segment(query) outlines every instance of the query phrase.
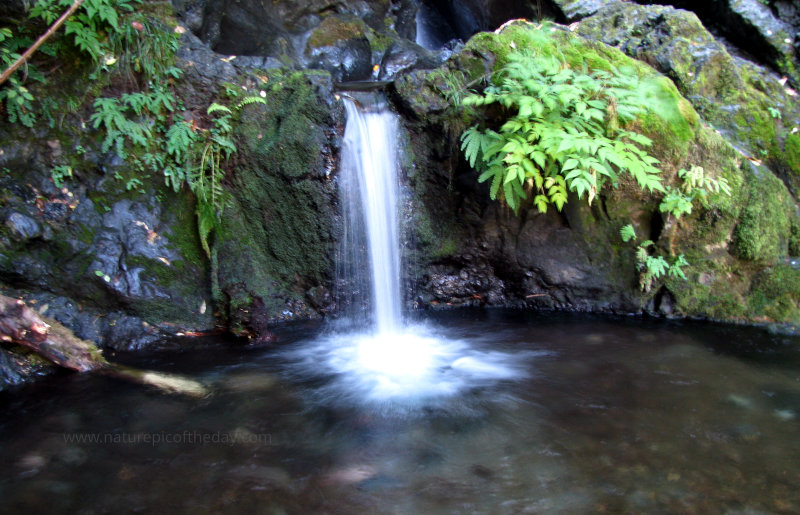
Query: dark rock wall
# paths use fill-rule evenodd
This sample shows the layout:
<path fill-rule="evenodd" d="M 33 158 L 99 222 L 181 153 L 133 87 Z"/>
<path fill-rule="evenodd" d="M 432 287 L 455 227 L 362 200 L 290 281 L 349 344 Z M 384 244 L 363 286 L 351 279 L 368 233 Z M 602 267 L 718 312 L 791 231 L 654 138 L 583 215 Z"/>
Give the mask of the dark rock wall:
<path fill-rule="evenodd" d="M 784 0 L 714 0 L 699 2 L 684 0 L 661 1 L 639 0 L 638 3 L 646 5 L 667 5 L 693 12 L 698 16 L 704 25 L 720 36 L 740 53 L 757 60 L 786 76 L 795 87 L 800 87 L 800 8 L 796 2 Z M 551 0 L 549 3 L 557 14 L 557 20 L 564 22 L 574 22 L 611 8 L 618 9 L 621 2 L 614 0 Z"/>

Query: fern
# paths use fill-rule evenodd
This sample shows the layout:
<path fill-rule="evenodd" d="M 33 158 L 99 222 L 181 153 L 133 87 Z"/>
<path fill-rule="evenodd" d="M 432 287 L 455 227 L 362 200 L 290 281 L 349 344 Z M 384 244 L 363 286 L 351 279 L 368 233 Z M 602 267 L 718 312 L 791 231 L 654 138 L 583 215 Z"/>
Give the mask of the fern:
<path fill-rule="evenodd" d="M 191 125 L 184 121 L 178 121 L 172 125 L 166 134 L 166 150 L 168 154 L 174 157 L 177 162 L 182 162 L 188 155 L 191 151 L 191 148 L 196 139 L 196 137 Z"/>
<path fill-rule="evenodd" d="M 461 137 L 462 144 L 461 149 L 465 154 L 465 156 L 472 168 L 475 168 L 476 162 L 481 154 L 481 140 L 487 137 L 484 133 L 480 132 L 477 126 L 472 126 L 463 133 Z"/>
<path fill-rule="evenodd" d="M 688 279 L 682 269 L 682 267 L 690 265 L 682 253 L 676 259 L 674 263 L 671 264 L 668 270 L 669 276 L 686 280 Z"/>
<path fill-rule="evenodd" d="M 237 149 L 231 137 L 233 128 L 232 121 L 233 115 L 247 105 L 267 103 L 263 97 L 248 96 L 231 107 L 215 102 L 206 109 L 209 115 L 217 115 L 213 120 L 212 128 L 204 131 L 205 142 L 198 161 L 199 165 L 189 173 L 189 186 L 198 198 L 196 213 L 198 220 L 198 233 L 204 250 L 210 260 L 213 255 L 210 242 L 211 237 L 221 221 L 224 210 L 232 204 L 233 198 L 224 188 L 225 169 L 222 165 Z M 187 133 L 188 124 L 178 122 L 171 129 L 174 153 L 183 154 L 182 146 L 190 139 L 194 140 L 194 136 Z"/>
<path fill-rule="evenodd" d="M 90 18 L 84 14 L 80 14 L 74 16 L 65 22 L 65 34 L 73 36 L 74 44 L 77 48 L 90 56 L 93 60 L 98 61 L 102 55 L 101 48 L 101 44 L 98 32 L 93 29 L 93 24 Z"/>
<path fill-rule="evenodd" d="M 55 167 L 51 171 L 51 177 L 56 187 L 61 188 L 66 178 L 73 178 L 73 171 L 72 167 L 65 165 L 60 165 Z"/>
<path fill-rule="evenodd" d="M 222 112 L 228 114 L 232 113 L 231 109 L 228 107 L 215 102 L 207 108 L 207 114 L 212 114 L 216 112 Z"/>
<path fill-rule="evenodd" d="M 684 181 L 680 188 L 669 188 L 659 206 L 660 211 L 673 215 L 678 219 L 684 214 L 690 214 L 695 200 L 699 200 L 701 204 L 705 206 L 709 192 L 716 194 L 722 194 L 730 196 L 732 192 L 726 178 L 722 177 L 715 179 L 707 175 L 704 168 L 692 165 L 689 170 L 684 169 L 678 170 L 678 176 Z"/>
<path fill-rule="evenodd" d="M 664 256 L 652 254 L 655 244 L 652 240 L 645 240 L 637 246 L 635 253 L 636 267 L 639 273 L 639 283 L 640 289 L 644 292 L 650 292 L 655 282 L 666 274 L 670 277 L 684 280 L 688 280 L 682 268 L 689 265 L 683 254 L 679 255 L 671 264 Z M 637 237 L 634 228 L 632 224 L 628 224 L 620 229 L 620 236 L 624 242 L 635 241 Z"/>
<path fill-rule="evenodd" d="M 244 98 L 236 105 L 235 109 L 240 111 L 243 107 L 257 103 L 262 104 L 266 104 L 266 99 L 259 96 L 249 96 Z"/>
<path fill-rule="evenodd" d="M 472 94 L 462 99 L 462 105 L 476 107 L 500 104 L 507 115 L 498 132 L 474 124 L 461 135 L 461 148 L 468 163 L 480 172 L 479 181 L 493 179 L 490 193 L 495 199 L 502 184 L 503 200 L 516 211 L 526 198 L 525 184 L 534 191 L 533 204 L 542 213 L 552 204 L 561 211 L 570 191 L 591 204 L 606 181 L 616 183 L 620 173 L 629 173 L 643 190 L 663 191 L 657 160 L 643 150 L 652 145 L 651 140 L 642 134 L 619 128 L 619 121 L 627 122 L 643 111 L 640 97 L 636 92 L 638 79 L 632 70 L 596 71 L 570 69 L 565 63 L 554 58 L 535 57 L 519 51 L 508 54 L 508 62 L 493 78 L 493 85 L 486 87 L 482 94 Z"/>
<path fill-rule="evenodd" d="M 635 230 L 632 224 L 628 224 L 621 228 L 620 233 L 621 238 L 625 242 L 632 241 L 636 241 L 636 235 Z"/>

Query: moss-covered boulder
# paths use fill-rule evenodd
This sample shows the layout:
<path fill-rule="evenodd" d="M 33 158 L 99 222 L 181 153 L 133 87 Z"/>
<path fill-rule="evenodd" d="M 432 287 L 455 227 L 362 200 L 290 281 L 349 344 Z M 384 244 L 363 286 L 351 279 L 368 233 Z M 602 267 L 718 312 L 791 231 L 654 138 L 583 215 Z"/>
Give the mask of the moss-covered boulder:
<path fill-rule="evenodd" d="M 230 190 L 234 198 L 233 206 L 226 210 L 214 244 L 218 289 L 216 293 L 220 305 L 227 313 L 229 323 L 238 332 L 259 333 L 266 323 L 295 316 L 315 316 L 306 303 L 306 292 L 321 286 L 331 288 L 333 271 L 334 225 L 336 218 L 335 193 L 331 176 L 336 159 L 337 127 L 341 127 L 341 112 L 327 103 L 332 97 L 332 83 L 328 74 L 280 71 L 273 70 L 260 77 L 267 105 L 253 105 L 243 110 L 236 129 L 238 152 L 229 177 Z"/>
<path fill-rule="evenodd" d="M 371 79 L 373 75 L 372 54 L 369 41 L 366 36 L 367 26 L 362 20 L 353 16 L 328 16 L 310 33 L 304 54 L 308 67 L 325 70 L 331 73 L 337 81 L 354 81 Z"/>
<path fill-rule="evenodd" d="M 582 20 L 593 15 L 617 11 L 621 6 L 637 4 L 666 6 L 694 13 L 704 25 L 725 38 L 729 45 L 735 46 L 776 72 L 785 76 L 796 88 L 800 83 L 799 66 L 796 38 L 800 22 L 798 16 L 798 7 L 790 2 L 771 0 L 711 0 L 703 2 L 688 0 L 672 0 L 668 1 L 640 0 L 636 2 L 624 2 L 620 0 L 550 0 L 559 21 L 573 22 Z M 618 18 L 619 24 L 614 29 L 625 29 L 623 20 Z"/>
<path fill-rule="evenodd" d="M 694 13 L 665 6 L 642 6 L 631 3 L 616 2 L 577 24 L 577 33 L 591 40 L 600 41 L 618 48 L 630 56 L 650 64 L 674 81 L 680 92 L 692 103 L 704 120 L 718 130 L 754 160 L 763 161 L 774 171 L 779 173 L 796 195 L 798 183 L 789 151 L 784 151 L 787 144 L 790 151 L 793 143 L 786 138 L 800 121 L 800 105 L 794 92 L 781 77 L 749 61 L 731 55 L 726 48 L 711 35 Z"/>
<path fill-rule="evenodd" d="M 0 156 L 0 166 L 4 171 L 0 210 L 0 284 L 17 289 L 15 295 L 38 301 L 51 316 L 68 326 L 81 337 L 115 348 L 130 348 L 145 345 L 180 329 L 200 330 L 214 327 L 206 266 L 199 253 L 191 197 L 167 189 L 159 182 L 147 184 L 130 182 L 125 174 L 130 170 L 122 163 L 105 162 L 102 155 L 92 151 L 71 155 L 69 159 L 73 177 L 65 177 L 60 187 L 55 185 L 51 173 L 52 163 L 64 160 L 64 148 L 74 148 L 78 144 L 71 134 L 51 135 L 50 143 L 41 147 L 24 139 L 27 131 L 4 127 L 5 141 L 16 150 Z"/>
<path fill-rule="evenodd" d="M 797 313 L 763 307 L 771 304 L 790 305 L 774 296 L 755 304 L 753 300 L 760 274 L 786 260 L 798 222 L 794 198 L 771 170 L 748 159 L 716 131 L 702 123 L 699 115 L 673 84 L 647 64 L 633 60 L 614 47 L 580 37 L 565 27 L 517 23 L 498 33 L 479 33 L 438 71 L 410 73 L 395 83 L 397 103 L 408 115 L 415 165 L 408 173 L 416 192 L 417 215 L 412 224 L 418 240 L 424 243 L 417 267 L 424 272 L 418 302 L 459 304 L 492 303 L 568 309 L 615 311 L 657 310 L 668 314 L 729 320 L 763 320 L 765 315 L 778 322 L 791 322 Z M 520 51 L 561 59 L 566 66 L 605 70 L 625 67 L 636 72 L 662 115 L 642 114 L 632 126 L 654 140 L 649 152 L 659 159 L 664 185 L 681 187 L 677 170 L 699 165 L 710 177 L 726 179 L 732 190 L 732 197 L 716 192 L 679 219 L 658 210 L 662 194 L 643 193 L 633 181 L 624 179 L 614 188 L 606 186 L 592 205 L 571 197 L 563 211 L 540 214 L 525 204 L 518 215 L 488 199 L 488 193 L 458 152 L 458 135 L 473 122 L 502 124 L 503 110 L 477 111 L 456 107 L 459 91 L 485 82 L 507 62 L 509 52 Z M 631 222 L 640 238 L 655 240 L 653 253 L 672 261 L 682 254 L 690 264 L 685 270 L 688 280 L 670 278 L 641 291 L 635 245 L 623 243 L 618 229 Z M 470 295 L 451 295 L 460 283 Z"/>

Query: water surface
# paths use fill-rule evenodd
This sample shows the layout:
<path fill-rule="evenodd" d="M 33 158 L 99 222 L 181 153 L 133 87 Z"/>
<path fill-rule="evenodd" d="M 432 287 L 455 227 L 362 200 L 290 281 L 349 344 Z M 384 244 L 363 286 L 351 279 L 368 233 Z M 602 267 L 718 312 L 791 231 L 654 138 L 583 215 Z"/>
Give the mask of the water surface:
<path fill-rule="evenodd" d="M 58 511 L 82 513 L 171 511 L 179 513 L 587 513 L 591 512 L 700 513 L 788 513 L 800 511 L 800 353 L 797 339 L 737 327 L 493 311 L 462 311 L 435 314 L 421 324 L 452 353 L 421 380 L 447 386 L 433 392 L 412 389 L 405 395 L 376 394 L 353 376 L 357 371 L 329 366 L 332 358 L 343 357 L 320 343 L 348 345 L 321 325 L 298 325 L 281 328 L 283 347 L 255 349 L 214 342 L 204 348 L 111 358 L 140 366 L 183 373 L 211 385 L 214 395 L 200 400 L 167 395 L 111 378 L 62 374 L 35 385 L 0 394 L 0 463 L 0 511 L 11 513 Z M 467 371 L 447 365 L 465 357 L 473 359 Z M 499 366 L 486 374 L 475 372 L 486 363 Z"/>

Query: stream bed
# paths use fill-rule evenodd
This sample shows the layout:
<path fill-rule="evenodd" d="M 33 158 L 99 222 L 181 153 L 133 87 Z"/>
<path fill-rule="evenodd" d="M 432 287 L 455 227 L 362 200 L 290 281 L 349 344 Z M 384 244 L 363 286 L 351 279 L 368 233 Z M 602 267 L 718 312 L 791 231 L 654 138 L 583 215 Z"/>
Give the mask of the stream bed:
<path fill-rule="evenodd" d="M 354 357 L 347 350 L 337 354 L 330 347 L 345 348 L 359 338 L 332 334 L 328 325 L 304 323 L 277 327 L 281 346 L 254 348 L 213 339 L 159 352 L 109 357 L 134 366 L 183 374 L 209 384 L 214 394 L 201 400 L 167 395 L 108 377 L 61 374 L 0 395 L 0 513 L 66 512 L 71 513 L 517 513 L 793 513 L 800 508 L 800 339 L 737 326 L 493 310 L 429 313 L 416 323 L 446 348 L 421 375 L 416 386 L 399 384 L 405 395 L 368 385 L 385 385 L 384 377 L 355 378 L 364 371 L 340 363 Z M 406 346 L 419 354 L 416 342 Z"/>

